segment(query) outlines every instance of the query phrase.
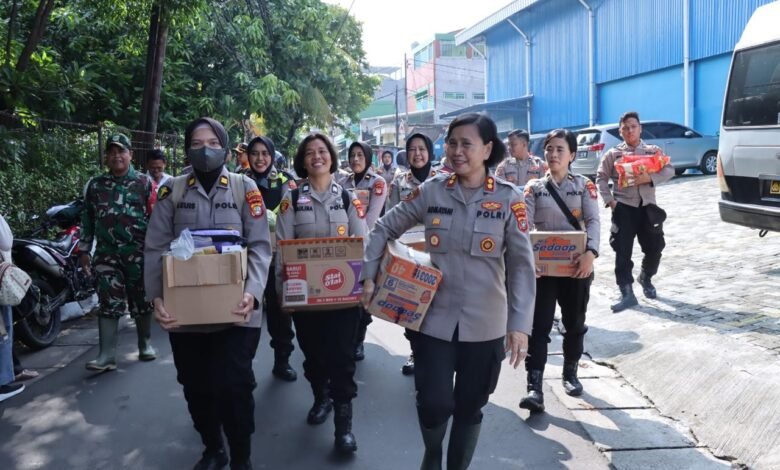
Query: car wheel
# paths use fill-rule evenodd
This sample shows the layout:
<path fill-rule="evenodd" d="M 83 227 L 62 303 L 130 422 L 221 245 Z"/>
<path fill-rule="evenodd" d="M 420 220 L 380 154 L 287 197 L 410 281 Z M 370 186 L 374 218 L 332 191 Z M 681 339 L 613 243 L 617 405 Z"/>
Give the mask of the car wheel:
<path fill-rule="evenodd" d="M 712 175 L 716 173 L 717 169 L 717 151 L 710 151 L 705 153 L 701 160 L 700 169 L 704 175 Z"/>

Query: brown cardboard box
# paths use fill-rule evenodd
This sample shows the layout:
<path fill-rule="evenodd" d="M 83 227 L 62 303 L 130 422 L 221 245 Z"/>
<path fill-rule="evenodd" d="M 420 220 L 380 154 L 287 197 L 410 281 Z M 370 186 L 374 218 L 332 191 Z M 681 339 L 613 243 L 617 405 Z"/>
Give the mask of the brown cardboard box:
<path fill-rule="evenodd" d="M 558 232 L 541 232 L 531 231 L 530 235 L 536 266 L 543 276 L 564 277 L 570 277 L 576 272 L 576 265 L 572 264 L 575 255 L 584 253 L 587 241 L 587 232 L 580 231 Z"/>
<path fill-rule="evenodd" d="M 425 227 L 422 225 L 418 225 L 413 227 L 403 234 L 398 240 L 398 241 L 419 251 L 425 251 Z"/>
<path fill-rule="evenodd" d="M 390 241 L 387 246 L 385 254 L 381 262 L 379 274 L 376 283 L 376 290 L 368 309 L 369 313 L 385 320 L 413 330 L 419 331 L 428 309 L 442 279 L 442 273 L 432 265 L 429 254 L 416 250 L 395 241 Z"/>
<path fill-rule="evenodd" d="M 280 240 L 278 248 L 282 253 L 283 273 L 281 298 L 283 307 L 298 310 L 322 310 L 351 307 L 358 305 L 362 294 L 362 287 L 359 283 L 360 275 L 362 269 L 363 241 L 362 237 L 352 238 L 318 238 L 287 240 Z"/>
<path fill-rule="evenodd" d="M 247 271 L 247 251 L 244 247 L 241 251 L 221 254 L 196 255 L 185 261 L 179 260 L 169 255 L 163 255 L 163 296 L 166 310 L 172 314 L 180 325 L 231 323 L 241 320 L 231 312 L 242 299 Z"/>

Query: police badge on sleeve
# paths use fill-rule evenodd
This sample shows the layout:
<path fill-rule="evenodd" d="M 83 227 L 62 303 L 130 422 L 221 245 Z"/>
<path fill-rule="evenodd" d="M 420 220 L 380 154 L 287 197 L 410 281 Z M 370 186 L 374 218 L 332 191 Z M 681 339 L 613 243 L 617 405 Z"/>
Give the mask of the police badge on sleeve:
<path fill-rule="evenodd" d="M 246 201 L 249 206 L 250 215 L 254 218 L 259 218 L 264 215 L 265 211 L 262 195 L 259 190 L 253 190 L 246 193 Z"/>

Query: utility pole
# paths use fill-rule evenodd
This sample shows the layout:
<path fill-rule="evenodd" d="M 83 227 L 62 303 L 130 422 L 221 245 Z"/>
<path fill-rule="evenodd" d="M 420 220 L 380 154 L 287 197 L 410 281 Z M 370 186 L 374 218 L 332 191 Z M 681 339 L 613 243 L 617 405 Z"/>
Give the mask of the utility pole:
<path fill-rule="evenodd" d="M 396 83 L 395 92 L 395 146 L 399 148 L 399 124 L 400 124 L 399 120 L 398 97 L 398 86 Z"/>
<path fill-rule="evenodd" d="M 408 91 L 407 72 L 407 56 L 405 52 L 404 57 L 404 99 L 405 121 L 405 132 L 408 133 L 409 125 L 408 97 L 409 95 Z"/>

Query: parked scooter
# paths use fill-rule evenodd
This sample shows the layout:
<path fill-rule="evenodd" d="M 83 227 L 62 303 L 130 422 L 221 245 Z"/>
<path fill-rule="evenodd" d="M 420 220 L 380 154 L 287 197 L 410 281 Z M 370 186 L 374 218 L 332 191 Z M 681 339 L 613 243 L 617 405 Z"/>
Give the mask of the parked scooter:
<path fill-rule="evenodd" d="M 80 265 L 78 248 L 80 215 L 83 208 L 83 201 L 78 199 L 66 205 L 54 206 L 47 210 L 46 217 L 39 227 L 26 237 L 14 239 L 12 252 L 14 263 L 28 273 L 32 279 L 32 283 L 29 294 L 21 304 L 13 309 L 15 335 L 26 345 L 33 349 L 42 349 L 52 345 L 61 329 L 60 307 L 68 302 L 82 300 L 91 296 L 95 291 L 93 278 L 85 274 Z M 35 238 L 55 227 L 59 229 L 53 240 Z"/>

